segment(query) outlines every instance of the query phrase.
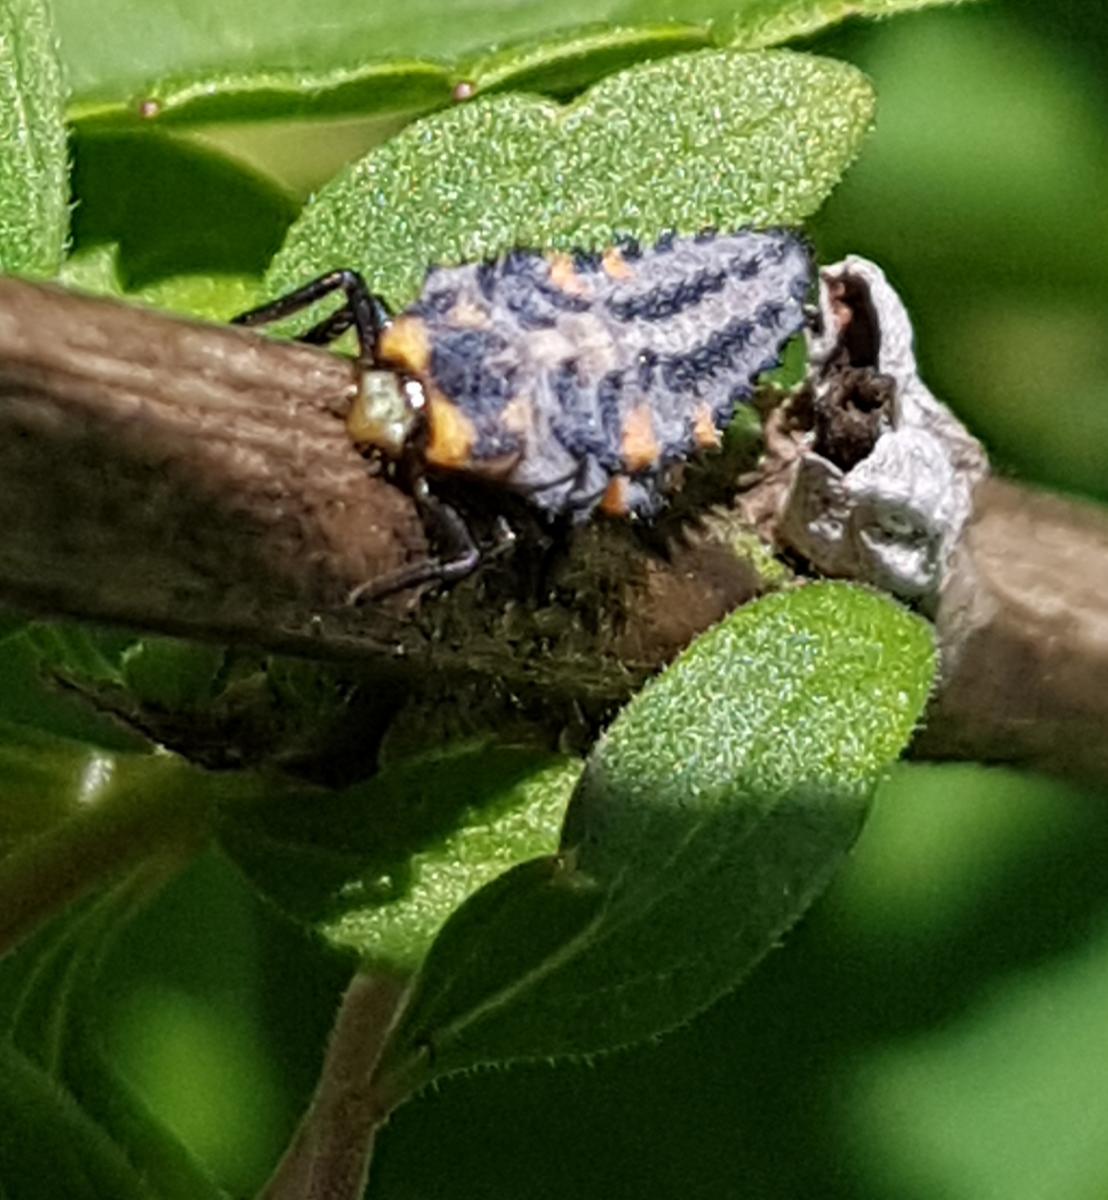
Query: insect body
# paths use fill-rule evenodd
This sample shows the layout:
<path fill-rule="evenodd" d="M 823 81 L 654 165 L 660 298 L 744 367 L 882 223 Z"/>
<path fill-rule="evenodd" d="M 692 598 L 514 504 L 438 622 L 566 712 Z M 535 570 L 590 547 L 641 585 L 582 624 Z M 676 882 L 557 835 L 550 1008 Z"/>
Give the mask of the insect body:
<path fill-rule="evenodd" d="M 788 231 L 664 236 L 649 249 L 628 242 L 599 254 L 514 251 L 494 262 L 430 268 L 418 301 L 394 317 L 354 271 L 335 271 L 235 320 L 254 325 L 284 317 L 338 289 L 346 294 L 346 306 L 305 333 L 303 340 L 327 343 L 353 325 L 361 345 L 361 385 L 347 422 L 356 443 L 428 469 L 480 478 L 519 493 L 548 515 L 584 520 L 598 509 L 615 516 L 650 516 L 663 505 L 670 469 L 700 450 L 716 446 L 737 405 L 751 396 L 757 375 L 777 364 L 783 344 L 802 327 L 813 269 L 804 242 Z M 455 576 L 471 570 L 478 556 L 457 514 L 440 503 L 438 521 L 453 525 L 452 539 L 463 546 Z"/>

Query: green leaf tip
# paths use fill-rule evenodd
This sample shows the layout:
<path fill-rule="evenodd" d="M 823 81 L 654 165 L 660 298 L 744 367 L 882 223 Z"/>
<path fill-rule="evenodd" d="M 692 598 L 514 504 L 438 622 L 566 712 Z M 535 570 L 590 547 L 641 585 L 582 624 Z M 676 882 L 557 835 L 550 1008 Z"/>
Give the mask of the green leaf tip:
<path fill-rule="evenodd" d="M 52 278 L 61 266 L 68 235 L 68 165 L 64 112 L 65 93 L 50 8 L 43 0 L 0 0 L 0 272 Z"/>
<path fill-rule="evenodd" d="M 555 850 L 567 803 L 581 769 L 578 761 L 521 748 L 473 743 L 388 767 L 367 782 L 332 794 L 264 799 L 248 808 L 232 805 L 225 817 L 222 843 L 242 870 L 289 915 L 306 924 L 336 949 L 356 953 L 367 968 L 406 973 L 417 968 L 445 920 L 467 897 L 514 864 Z"/>
<path fill-rule="evenodd" d="M 907 743 L 928 697 L 936 663 L 930 626 L 878 594 L 844 584 L 817 584 L 777 594 L 744 608 L 707 633 L 627 706 L 592 753 L 569 808 L 559 857 L 522 865 L 478 893 L 451 918 L 430 952 L 382 1069 L 404 1078 L 443 1074 L 488 1062 L 601 1052 L 661 1032 L 688 1019 L 738 983 L 820 893 L 859 833 L 877 782 Z"/>
<path fill-rule="evenodd" d="M 352 166 L 321 190 L 293 225 L 266 281 L 274 295 L 334 266 L 359 269 L 373 289 L 398 307 L 415 298 L 428 265 L 495 257 L 514 247 L 599 248 L 621 232 L 646 240 L 668 229 L 691 233 L 710 225 L 725 228 L 798 224 L 818 208 L 851 162 L 872 119 L 874 98 L 866 77 L 848 64 L 789 52 L 698 51 L 636 66 L 602 81 L 567 107 L 513 93 L 474 101 L 417 122 Z"/>

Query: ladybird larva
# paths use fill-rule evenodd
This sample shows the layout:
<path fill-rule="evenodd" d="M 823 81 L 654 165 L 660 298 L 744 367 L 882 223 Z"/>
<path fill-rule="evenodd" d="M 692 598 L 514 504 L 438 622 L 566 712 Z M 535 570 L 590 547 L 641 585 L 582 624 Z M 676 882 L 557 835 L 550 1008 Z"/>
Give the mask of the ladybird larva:
<path fill-rule="evenodd" d="M 803 327 L 813 268 L 806 244 L 790 230 L 748 230 L 683 237 L 667 234 L 647 248 L 627 239 L 599 253 L 514 250 L 495 261 L 430 268 L 418 300 L 393 317 L 353 272 L 335 272 L 237 320 L 251 325 L 282 316 L 340 287 L 347 292 L 347 308 L 318 325 L 306 339 L 326 342 L 354 324 L 362 341 L 363 385 L 347 422 L 353 439 L 393 457 L 416 452 L 430 470 L 474 475 L 518 493 L 549 515 L 585 520 L 598 508 L 612 515 L 652 515 L 664 504 L 667 469 L 716 444 L 737 405 L 751 396 L 758 375 L 777 364 L 783 345 Z"/>

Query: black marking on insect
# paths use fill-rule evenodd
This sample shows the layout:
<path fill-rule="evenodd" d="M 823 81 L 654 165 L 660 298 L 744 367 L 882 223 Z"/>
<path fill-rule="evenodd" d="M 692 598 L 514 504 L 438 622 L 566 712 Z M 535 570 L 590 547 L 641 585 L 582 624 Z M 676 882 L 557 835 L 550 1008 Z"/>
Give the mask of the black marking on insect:
<path fill-rule="evenodd" d="M 418 300 L 394 317 L 352 271 L 336 271 L 235 320 L 250 325 L 280 319 L 339 289 L 347 296 L 344 307 L 309 330 L 303 340 L 327 343 L 353 325 L 361 346 L 362 383 L 347 422 L 353 440 L 392 459 L 414 458 L 418 469 L 475 477 L 520 494 L 545 514 L 581 522 L 598 510 L 617 516 L 653 516 L 665 503 L 668 468 L 716 445 L 738 404 L 751 397 L 757 376 L 778 364 L 782 346 L 803 327 L 813 270 L 806 245 L 791 231 L 741 231 L 682 237 L 665 233 L 651 249 L 623 240 L 601 253 L 515 250 L 493 262 L 431 267 Z"/>

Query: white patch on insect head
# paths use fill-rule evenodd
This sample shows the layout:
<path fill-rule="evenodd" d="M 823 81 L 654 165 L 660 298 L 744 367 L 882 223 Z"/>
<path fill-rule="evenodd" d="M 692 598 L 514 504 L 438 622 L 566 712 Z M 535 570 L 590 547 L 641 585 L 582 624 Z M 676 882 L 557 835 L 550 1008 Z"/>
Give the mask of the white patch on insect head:
<path fill-rule="evenodd" d="M 863 258 L 853 256 L 820 271 L 821 333 L 809 335 L 809 385 L 817 393 L 833 385 L 833 372 L 826 370 L 842 346 L 833 285 L 846 280 L 865 289 L 873 312 L 877 342 L 876 370 L 894 381 L 892 408 L 870 453 L 847 472 L 811 449 L 802 453 L 780 522 L 781 537 L 826 574 L 861 579 L 931 609 L 938 597 L 953 550 L 972 511 L 973 490 L 989 469 L 983 448 L 920 380 L 914 355 L 912 329 L 905 307 L 879 267 Z"/>
<path fill-rule="evenodd" d="M 370 368 L 361 372 L 358 391 L 347 419 L 347 427 L 353 441 L 375 447 L 393 459 L 400 457 L 425 405 L 424 389 L 417 381 L 404 378 L 389 370 Z"/>

